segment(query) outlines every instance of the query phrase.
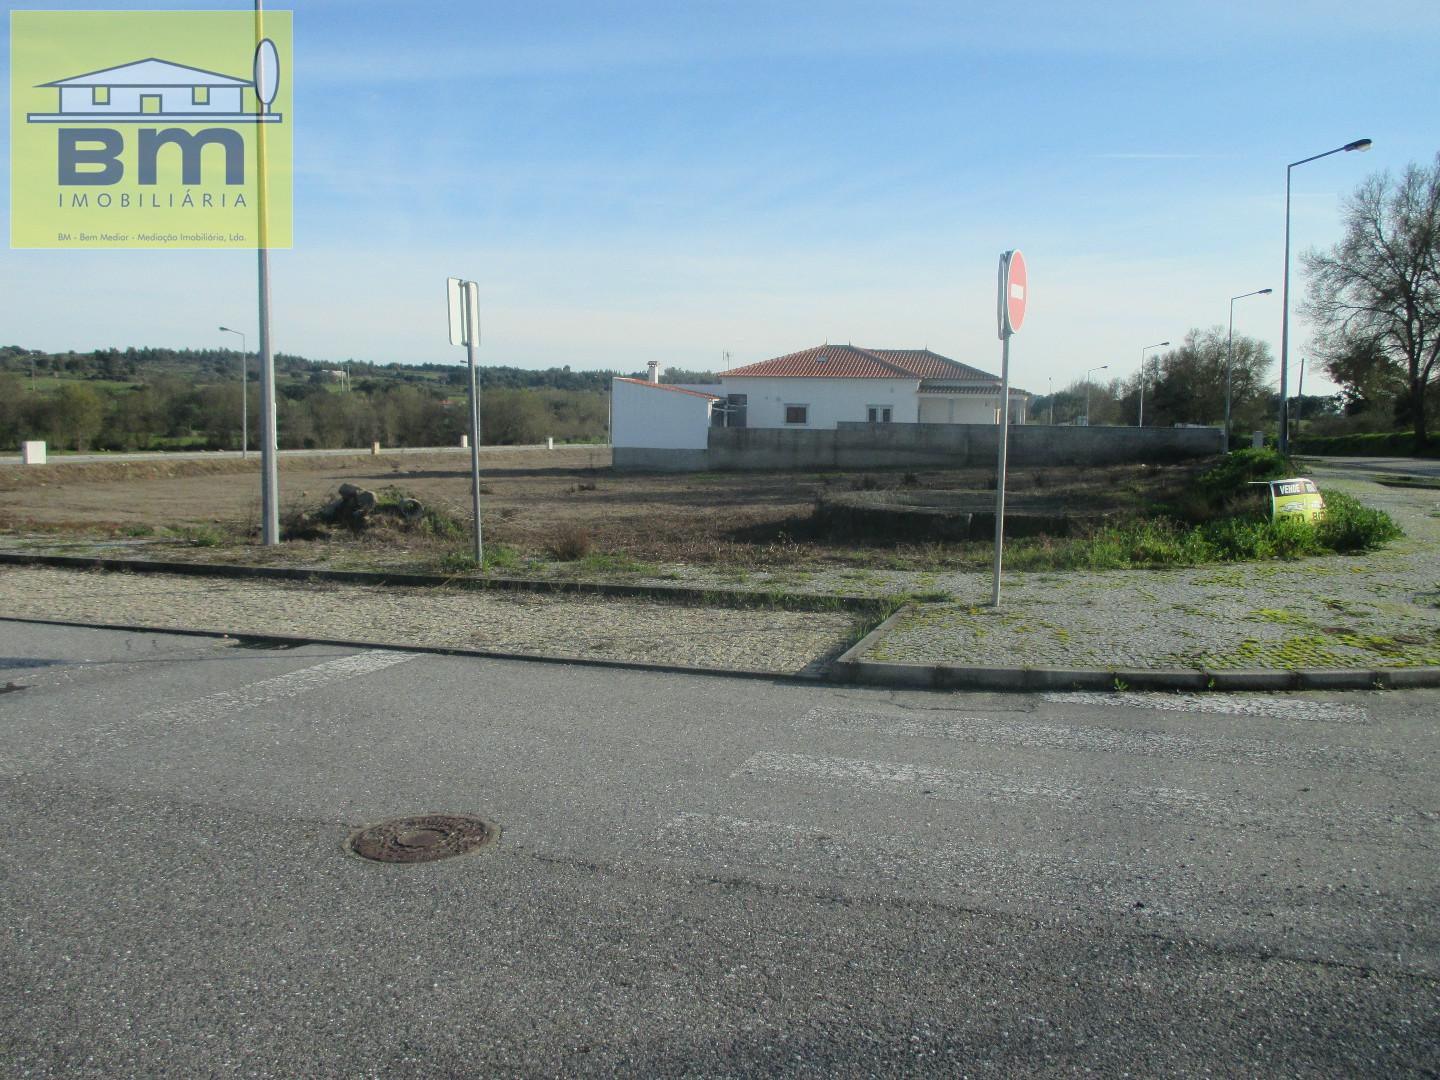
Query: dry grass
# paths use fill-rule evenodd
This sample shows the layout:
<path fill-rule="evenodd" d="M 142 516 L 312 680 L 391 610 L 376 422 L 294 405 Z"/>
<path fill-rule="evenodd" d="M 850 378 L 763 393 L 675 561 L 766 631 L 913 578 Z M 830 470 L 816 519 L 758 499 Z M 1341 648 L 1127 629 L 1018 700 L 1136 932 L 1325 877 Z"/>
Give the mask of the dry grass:
<path fill-rule="evenodd" d="M 704 564 L 760 568 L 812 564 L 940 566 L 969 558 L 964 545 L 902 544 L 870 548 L 816 534 L 809 522 L 817 496 L 828 489 L 947 487 L 983 490 L 993 486 L 993 469 L 958 470 L 640 475 L 610 473 L 607 447 L 488 452 L 482 460 L 485 541 L 528 556 L 547 557 L 563 536 L 585 534 L 591 553 L 621 556 L 638 562 Z M 0 467 L 0 530 L 117 536 L 195 526 L 218 527 L 238 542 L 253 537 L 259 522 L 258 463 L 249 461 L 46 466 L 42 468 Z M 398 485 L 429 506 L 447 507 L 468 523 L 470 498 L 468 456 L 455 454 L 281 458 L 281 497 L 286 508 L 319 506 L 344 481 L 377 490 Z M 1051 497 L 1061 493 L 1087 506 L 1101 500 L 1124 507 L 1171 495 L 1195 473 L 1192 467 L 1118 466 L 1104 469 L 1020 468 L 1011 473 L 1011 491 L 1044 490 Z M 453 542 L 412 536 L 393 538 L 336 538 L 326 543 L 332 553 L 342 547 L 367 561 L 442 558 Z M 304 544 L 286 544 L 281 551 L 248 551 L 243 557 L 271 562 L 304 557 Z"/>

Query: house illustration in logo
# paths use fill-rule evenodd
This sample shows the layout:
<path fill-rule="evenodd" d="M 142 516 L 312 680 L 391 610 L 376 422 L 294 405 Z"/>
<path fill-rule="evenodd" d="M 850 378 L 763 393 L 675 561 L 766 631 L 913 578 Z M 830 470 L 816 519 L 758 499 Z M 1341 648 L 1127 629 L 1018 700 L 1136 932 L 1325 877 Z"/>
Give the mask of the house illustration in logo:
<path fill-rule="evenodd" d="M 58 113 L 27 113 L 29 123 L 204 122 L 238 123 L 279 122 L 281 115 L 265 109 L 246 111 L 246 89 L 255 90 L 256 82 L 153 57 L 43 84 L 39 88 L 56 88 L 59 94 Z"/>

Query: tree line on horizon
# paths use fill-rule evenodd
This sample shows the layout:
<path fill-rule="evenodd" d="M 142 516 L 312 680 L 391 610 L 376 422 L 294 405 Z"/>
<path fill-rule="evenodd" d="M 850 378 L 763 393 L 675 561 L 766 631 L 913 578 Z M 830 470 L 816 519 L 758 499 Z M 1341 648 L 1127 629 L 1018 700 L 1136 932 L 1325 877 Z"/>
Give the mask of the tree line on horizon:
<path fill-rule="evenodd" d="M 42 439 L 55 448 L 73 450 L 236 449 L 241 441 L 240 352 L 231 350 L 108 349 L 54 354 L 11 346 L 0 348 L 0 449 L 15 450 L 24 439 Z M 465 366 L 350 363 L 342 367 L 283 354 L 276 357 L 278 443 L 284 449 L 362 447 L 376 440 L 387 446 L 452 446 L 469 430 L 468 370 Z M 609 372 L 574 372 L 566 368 L 535 370 L 493 365 L 482 369 L 482 440 L 488 444 L 603 440 L 607 431 Z M 252 353 L 248 386 L 249 446 L 258 446 L 259 391 Z"/>

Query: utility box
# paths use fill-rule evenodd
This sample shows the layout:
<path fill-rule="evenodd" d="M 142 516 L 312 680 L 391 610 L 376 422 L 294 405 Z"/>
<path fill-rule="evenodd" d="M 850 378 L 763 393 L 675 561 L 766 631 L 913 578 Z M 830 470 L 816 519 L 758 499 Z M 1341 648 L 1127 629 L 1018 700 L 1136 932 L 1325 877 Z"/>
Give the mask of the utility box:
<path fill-rule="evenodd" d="M 47 461 L 46 443 L 42 441 L 23 441 L 21 448 L 22 465 L 44 465 Z"/>
<path fill-rule="evenodd" d="M 1264 431 L 1252 431 L 1252 448 L 1257 449 L 1263 448 L 1264 444 Z"/>

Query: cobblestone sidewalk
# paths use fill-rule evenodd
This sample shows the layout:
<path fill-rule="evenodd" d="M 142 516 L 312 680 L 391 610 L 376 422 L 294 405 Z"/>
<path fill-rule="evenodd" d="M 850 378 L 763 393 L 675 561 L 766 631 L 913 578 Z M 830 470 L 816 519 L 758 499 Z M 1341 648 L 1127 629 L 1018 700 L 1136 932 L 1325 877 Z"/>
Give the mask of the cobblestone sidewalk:
<path fill-rule="evenodd" d="M 1344 490 L 1393 515 L 1407 535 L 1377 553 L 1286 562 L 1243 563 L 1177 570 L 1005 574 L 1002 607 L 989 608 L 989 575 L 942 575 L 936 585 L 974 601 L 921 606 L 901 618 L 863 655 L 866 660 L 971 666 L 1158 669 L 1374 668 L 1440 665 L 1440 490 L 1390 487 L 1340 474 L 1314 471 L 1323 489 Z"/>

